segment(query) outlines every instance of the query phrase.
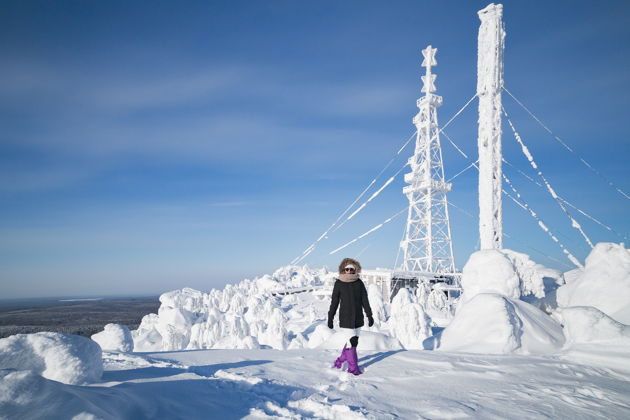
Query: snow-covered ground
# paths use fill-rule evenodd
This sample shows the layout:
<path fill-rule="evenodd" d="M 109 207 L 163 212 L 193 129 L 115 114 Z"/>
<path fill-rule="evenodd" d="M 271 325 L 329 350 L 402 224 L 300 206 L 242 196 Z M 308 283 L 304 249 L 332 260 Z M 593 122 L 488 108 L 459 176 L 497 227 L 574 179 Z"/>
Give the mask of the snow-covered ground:
<path fill-rule="evenodd" d="M 421 287 L 414 291 L 400 290 L 391 303 L 383 301 L 377 287 L 367 286 L 376 324 L 362 331 L 358 351 L 364 373 L 358 377 L 331 367 L 343 344 L 343 335 L 326 327 L 332 273 L 295 266 L 283 267 L 275 273 L 207 293 L 188 289 L 163 293 L 159 313 L 146 315 L 138 330 L 132 332 L 121 326 L 109 325 L 91 340 L 82 337 L 51 333 L 17 335 L 0 340 L 0 418 L 138 419 L 143 418 L 281 418 L 290 419 L 313 418 L 345 419 L 360 418 L 630 418 L 630 288 L 630 253 L 623 244 L 602 243 L 595 246 L 582 268 L 565 274 L 552 271 L 513 251 L 480 251 L 472 255 L 463 271 L 463 293 L 457 302 L 445 302 L 443 294 Z M 434 319 L 451 321 L 444 329 Z"/>
<path fill-rule="evenodd" d="M 358 352 L 366 373 L 357 377 L 330 367 L 338 352 L 330 350 L 304 350 L 207 350 L 136 354 L 104 353 L 105 371 L 101 382 L 81 387 L 54 382 L 33 374 L 14 372 L 3 378 L 0 393 L 2 413 L 5 418 L 72 418 L 84 412 L 83 418 L 124 419 L 157 418 L 207 419 L 268 418 L 300 419 L 305 418 L 338 419 L 445 418 L 575 418 L 628 418 L 630 414 L 630 373 L 574 363 L 561 357 L 499 356 L 409 350 Z"/>

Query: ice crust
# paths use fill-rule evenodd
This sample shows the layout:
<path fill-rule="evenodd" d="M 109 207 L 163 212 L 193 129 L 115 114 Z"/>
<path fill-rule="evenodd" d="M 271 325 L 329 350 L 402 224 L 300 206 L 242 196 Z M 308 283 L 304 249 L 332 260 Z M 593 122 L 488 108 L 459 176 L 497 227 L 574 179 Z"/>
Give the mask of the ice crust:
<path fill-rule="evenodd" d="M 28 370 L 49 379 L 68 384 L 81 384 L 93 382 L 99 380 L 103 372 L 102 351 L 97 343 L 87 338 L 74 335 L 49 332 L 41 332 L 32 334 L 17 334 L 0 340 L 0 365 L 3 369 Z"/>
<path fill-rule="evenodd" d="M 98 343 L 102 349 L 107 351 L 130 352 L 134 349 L 133 337 L 128 327 L 123 325 L 110 323 L 110 324 L 105 325 L 104 330 L 91 336 L 91 339 Z"/>

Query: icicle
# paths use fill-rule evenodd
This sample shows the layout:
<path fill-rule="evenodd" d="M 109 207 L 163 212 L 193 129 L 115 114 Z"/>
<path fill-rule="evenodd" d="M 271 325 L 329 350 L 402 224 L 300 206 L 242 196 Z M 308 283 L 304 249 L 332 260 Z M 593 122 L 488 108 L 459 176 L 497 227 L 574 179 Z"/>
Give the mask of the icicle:
<path fill-rule="evenodd" d="M 559 199 L 557 194 L 535 162 L 533 157 L 529 150 L 523 142 L 519 134 L 516 130 L 505 109 L 503 107 L 503 112 L 506 117 L 509 124 L 517 141 L 520 145 L 523 152 L 526 156 L 532 167 L 536 170 L 538 175 L 543 181 L 547 189 L 550 194 L 558 204 L 562 210 L 570 220 L 572 227 L 579 231 L 582 236 L 590 247 L 593 248 L 593 245 L 590 239 L 583 230 L 581 226 L 570 214 L 564 205 Z"/>

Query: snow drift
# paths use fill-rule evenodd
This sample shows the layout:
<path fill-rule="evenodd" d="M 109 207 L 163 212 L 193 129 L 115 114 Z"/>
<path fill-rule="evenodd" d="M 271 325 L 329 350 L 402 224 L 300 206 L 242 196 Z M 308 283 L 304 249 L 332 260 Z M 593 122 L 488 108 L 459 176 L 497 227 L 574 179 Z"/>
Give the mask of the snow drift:
<path fill-rule="evenodd" d="M 562 348 L 564 341 L 562 327 L 545 313 L 527 303 L 495 293 L 484 293 L 477 295 L 459 309 L 456 316 L 451 323 L 443 332 L 441 336 L 439 350 L 495 354 L 507 354 L 511 353 L 528 354 L 545 354 L 552 353 Z"/>
<path fill-rule="evenodd" d="M 570 307 L 568 308 L 560 308 L 554 313 L 554 317 L 563 324 L 567 345 L 575 344 L 594 343 L 600 343 L 610 345 L 620 344 L 628 346 L 628 352 L 630 352 L 630 326 L 622 324 L 614 320 L 598 309 L 593 307 Z"/>
<path fill-rule="evenodd" d="M 99 380 L 103 372 L 102 351 L 98 344 L 90 339 L 74 335 L 46 332 L 31 334 L 17 334 L 0 340 L 0 366 L 5 369 L 28 370 L 49 379 L 69 384 L 80 384 L 93 382 Z"/>
<path fill-rule="evenodd" d="M 463 294 L 455 317 L 442 333 L 438 341 L 440 350 L 502 354 L 514 353 L 527 354 L 534 353 L 538 354 L 551 353 L 560 349 L 565 341 L 561 325 L 537 308 L 519 299 L 522 294 L 533 294 L 539 297 L 544 297 L 544 285 L 543 278 L 547 275 L 554 275 L 553 271 L 534 263 L 527 255 L 508 250 L 482 250 L 471 255 L 463 270 L 462 277 Z"/>
<path fill-rule="evenodd" d="M 567 283 L 557 290 L 557 299 L 559 307 L 584 306 L 594 307 L 616 320 L 624 324 L 630 324 L 630 252 L 623 244 L 607 243 L 597 243 L 586 259 L 584 269 L 576 270 L 565 275 Z"/>
<path fill-rule="evenodd" d="M 124 352 L 129 352 L 133 351 L 133 338 L 129 328 L 123 325 L 109 323 L 109 324 L 105 325 L 104 330 L 91 336 L 91 339 L 98 343 L 102 350 Z"/>

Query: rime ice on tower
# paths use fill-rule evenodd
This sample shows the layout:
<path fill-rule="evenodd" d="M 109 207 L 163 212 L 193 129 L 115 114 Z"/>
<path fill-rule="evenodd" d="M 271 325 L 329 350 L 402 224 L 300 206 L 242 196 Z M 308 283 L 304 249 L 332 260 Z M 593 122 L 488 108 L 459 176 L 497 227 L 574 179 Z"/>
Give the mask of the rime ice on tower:
<path fill-rule="evenodd" d="M 502 171 L 501 122 L 501 91 L 503 87 L 503 57 L 505 33 L 502 17 L 502 5 L 491 4 L 478 12 L 481 23 L 478 36 L 478 72 L 477 95 L 479 100 L 478 140 L 479 162 L 479 215 L 480 249 L 502 249 Z"/>
<path fill-rule="evenodd" d="M 416 101 L 420 112 L 412 119 L 417 128 L 416 144 L 414 154 L 408 161 L 412 172 L 405 174 L 404 181 L 410 185 L 403 188 L 403 192 L 409 200 L 409 205 L 405 236 L 401 244 L 403 255 L 403 271 L 431 273 L 455 273 L 446 194 L 451 190 L 451 184 L 445 183 L 437 115 L 437 108 L 442 105 L 442 97 L 434 94 L 436 90 L 435 83 L 436 75 L 432 74 L 431 67 L 437 65 L 435 56 L 437 49 L 429 46 L 422 51 L 424 58 L 422 66 L 426 68 L 426 75 L 422 76 L 424 96 Z"/>

